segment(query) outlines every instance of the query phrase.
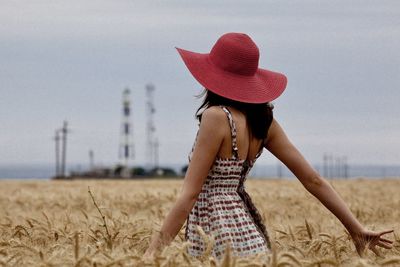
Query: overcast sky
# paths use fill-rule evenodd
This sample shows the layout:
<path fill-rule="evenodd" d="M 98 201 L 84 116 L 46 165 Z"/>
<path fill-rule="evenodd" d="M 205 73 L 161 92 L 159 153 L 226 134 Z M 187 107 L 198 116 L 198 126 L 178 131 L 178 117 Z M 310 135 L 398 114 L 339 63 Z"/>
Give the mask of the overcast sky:
<path fill-rule="evenodd" d="M 51 0 L 17 1 L 0 0 L 0 164 L 54 163 L 54 131 L 67 118 L 71 128 L 68 146 L 68 162 L 87 164 L 89 149 L 94 149 L 96 163 L 111 164 L 118 162 L 118 150 L 121 110 L 121 93 L 126 86 L 132 89 L 134 136 L 137 164 L 145 162 L 145 84 L 151 81 L 155 86 L 156 126 L 160 147 L 160 163 L 164 165 L 172 163 L 185 163 L 198 127 L 193 115 L 200 101 L 193 96 L 201 92 L 201 87 L 187 70 L 174 47 L 205 53 L 209 51 L 219 36 L 227 32 L 245 32 L 254 40 L 260 49 L 260 67 L 285 73 L 288 78 L 287 90 L 274 102 L 274 114 L 292 141 L 311 163 L 321 162 L 323 153 L 328 152 L 336 156 L 347 156 L 350 163 L 385 164 L 398 164 L 400 157 L 400 1 L 388 1 L 231 1 L 104 1 Z M 276 163 L 275 159 L 267 150 L 258 161 L 264 163 Z"/>

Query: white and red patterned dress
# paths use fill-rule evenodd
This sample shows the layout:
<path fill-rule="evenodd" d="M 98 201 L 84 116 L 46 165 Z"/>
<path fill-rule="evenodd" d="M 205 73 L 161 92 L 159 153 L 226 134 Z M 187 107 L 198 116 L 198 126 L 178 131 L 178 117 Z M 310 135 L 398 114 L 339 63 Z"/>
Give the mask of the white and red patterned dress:
<path fill-rule="evenodd" d="M 202 255 L 206 248 L 205 242 L 195 227 L 200 226 L 206 234 L 214 237 L 215 243 L 212 249 L 212 255 L 219 260 L 224 253 L 226 245 L 228 242 L 232 249 L 233 254 L 240 257 L 253 255 L 262 252 L 270 252 L 271 247 L 269 237 L 265 226 L 261 223 L 262 219 L 257 209 L 254 205 L 250 197 L 245 190 L 244 184 L 248 173 L 263 150 L 262 145 L 255 159 L 250 161 L 239 159 L 236 141 L 236 127 L 229 109 L 224 106 L 220 106 L 225 112 L 227 116 L 231 130 L 232 142 L 232 158 L 216 158 L 203 185 L 202 190 L 198 198 L 186 220 L 185 235 L 185 239 L 191 242 L 186 251 L 191 255 L 197 257 Z M 196 138 L 189 156 L 189 163 L 197 139 L 198 131 Z"/>

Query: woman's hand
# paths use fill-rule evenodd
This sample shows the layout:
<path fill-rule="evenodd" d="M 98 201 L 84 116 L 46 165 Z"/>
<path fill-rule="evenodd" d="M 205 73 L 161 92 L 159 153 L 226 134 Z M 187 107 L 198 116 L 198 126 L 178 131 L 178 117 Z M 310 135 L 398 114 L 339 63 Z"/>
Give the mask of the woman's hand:
<path fill-rule="evenodd" d="M 157 231 L 152 235 L 151 240 L 149 246 L 145 252 L 142 257 L 142 260 L 147 261 L 151 261 L 154 259 L 156 252 L 162 249 L 163 247 L 162 243 L 163 244 L 161 232 Z"/>
<path fill-rule="evenodd" d="M 145 261 L 152 261 L 154 258 L 154 251 L 152 251 L 149 247 L 149 250 L 148 248 L 142 257 L 142 260 Z"/>
<path fill-rule="evenodd" d="M 360 257 L 363 257 L 366 249 L 366 247 L 374 252 L 377 256 L 381 256 L 380 252 L 379 252 L 375 246 L 379 246 L 387 249 L 391 249 L 393 241 L 387 239 L 382 237 L 381 236 L 385 234 L 393 232 L 395 230 L 389 230 L 377 232 L 372 231 L 364 229 L 357 233 L 352 233 L 351 236 L 355 245 L 356 250 Z"/>

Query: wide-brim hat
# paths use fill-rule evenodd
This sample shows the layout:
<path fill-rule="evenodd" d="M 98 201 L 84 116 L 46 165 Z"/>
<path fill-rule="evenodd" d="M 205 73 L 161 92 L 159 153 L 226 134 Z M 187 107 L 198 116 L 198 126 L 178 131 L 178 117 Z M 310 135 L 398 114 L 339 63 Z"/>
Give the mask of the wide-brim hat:
<path fill-rule="evenodd" d="M 272 101 L 281 95 L 285 89 L 287 84 L 287 79 L 285 75 L 281 73 L 258 67 L 259 57 L 259 50 L 257 46 L 247 34 L 241 33 L 226 33 L 219 38 L 212 48 L 211 53 L 199 53 L 186 50 L 176 47 L 186 66 L 197 81 L 207 89 L 221 96 L 237 101 L 249 103 L 263 103 Z"/>

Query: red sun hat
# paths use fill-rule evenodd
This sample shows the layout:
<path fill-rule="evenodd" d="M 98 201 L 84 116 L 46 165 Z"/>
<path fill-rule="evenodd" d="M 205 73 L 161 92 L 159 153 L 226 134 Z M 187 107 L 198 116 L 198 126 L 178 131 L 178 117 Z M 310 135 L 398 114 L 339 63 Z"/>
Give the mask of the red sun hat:
<path fill-rule="evenodd" d="M 285 89 L 287 84 L 287 79 L 284 74 L 261 68 L 258 67 L 259 59 L 259 50 L 257 46 L 247 34 L 241 33 L 226 33 L 219 38 L 212 48 L 211 53 L 198 53 L 175 47 L 178 51 L 188 69 L 197 81 L 207 89 L 221 96 L 237 101 L 249 103 L 263 103 L 271 101 L 275 99 L 281 95 Z"/>

